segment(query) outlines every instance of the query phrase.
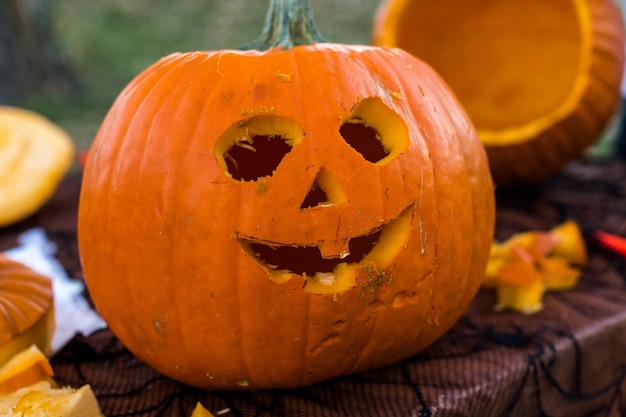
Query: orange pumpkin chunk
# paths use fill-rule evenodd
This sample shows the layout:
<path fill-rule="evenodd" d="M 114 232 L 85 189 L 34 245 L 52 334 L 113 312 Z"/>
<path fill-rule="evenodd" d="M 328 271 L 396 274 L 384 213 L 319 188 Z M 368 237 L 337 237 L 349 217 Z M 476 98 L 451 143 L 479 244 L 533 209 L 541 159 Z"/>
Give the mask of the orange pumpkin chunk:
<path fill-rule="evenodd" d="M 483 282 L 483 287 L 496 289 L 497 295 L 496 310 L 510 309 L 527 314 L 535 313 L 543 308 L 542 298 L 545 291 L 557 291 L 566 290 L 575 286 L 582 273 L 581 267 L 586 264 L 587 256 L 583 237 L 577 224 L 571 221 L 567 221 L 548 231 L 531 231 L 515 234 L 502 243 L 493 242 L 490 257 Z"/>
<path fill-rule="evenodd" d="M 214 415 L 208 410 L 199 402 L 198 401 L 191 415 L 191 417 L 214 417 Z"/>
<path fill-rule="evenodd" d="M 511 259 L 501 267 L 497 276 L 498 280 L 496 286 L 498 298 L 497 310 L 509 308 L 528 314 L 539 311 L 542 307 L 541 301 L 543 292 L 542 277 L 541 273 L 535 268 L 534 261 L 534 257 L 532 253 L 519 246 L 513 246 L 511 250 Z"/>
<path fill-rule="evenodd" d="M 560 224 L 551 230 L 550 233 L 558 238 L 558 244 L 553 250 L 552 254 L 567 260 L 570 264 L 583 266 L 587 264 L 587 253 L 582 234 L 578 225 L 574 222 L 570 220 Z"/>
<path fill-rule="evenodd" d="M 16 355 L 0 368 L 0 393 L 8 393 L 32 384 L 49 380 L 54 374 L 53 370 L 46 356 L 38 349 L 36 345 L 33 345 Z"/>

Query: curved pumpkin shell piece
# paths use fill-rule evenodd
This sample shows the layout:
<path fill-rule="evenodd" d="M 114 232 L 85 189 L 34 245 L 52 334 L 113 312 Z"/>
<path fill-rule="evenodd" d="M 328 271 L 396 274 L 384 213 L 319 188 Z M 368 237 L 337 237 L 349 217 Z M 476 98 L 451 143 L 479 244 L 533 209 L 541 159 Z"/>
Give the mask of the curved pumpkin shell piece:
<path fill-rule="evenodd" d="M 50 342 L 53 336 L 55 323 L 54 316 L 54 305 L 52 287 L 52 283 L 49 277 L 42 275 L 25 265 L 0 254 L 0 366 L 6 362 L 15 355 L 35 344 L 42 352 L 47 353 L 50 348 Z"/>
<path fill-rule="evenodd" d="M 419 352 L 445 333 L 465 311 L 481 283 L 493 236 L 494 194 L 485 153 L 468 118 L 443 82 L 428 66 L 401 50 L 316 43 L 284 50 L 195 52 L 169 55 L 141 73 L 117 98 L 96 136 L 86 162 L 79 206 L 78 237 L 86 282 L 97 309 L 121 341 L 142 360 L 174 379 L 203 388 L 246 389 L 303 386 L 336 376 L 393 363 Z"/>
<path fill-rule="evenodd" d="M 571 161 L 581 156 L 588 147 L 598 140 L 615 115 L 620 98 L 620 86 L 624 65 L 624 25 L 619 7 L 611 0 L 533 0 L 522 2 L 511 0 L 443 0 L 435 2 L 422 0 L 384 0 L 375 16 L 372 43 L 402 48 L 430 64 L 450 86 L 469 114 L 487 151 L 494 180 L 499 185 L 540 182 L 558 173 Z"/>
<path fill-rule="evenodd" d="M 72 166 L 75 150 L 74 142 L 63 129 L 39 114 L 25 109 L 6 106 L 0 106 L 0 227 L 9 225 L 24 219 L 38 210 L 51 196 L 64 176 Z"/>
<path fill-rule="evenodd" d="M 45 381 L 53 381 L 54 372 L 48 359 L 42 351 L 34 344 L 29 347 L 19 352 L 9 359 L 4 365 L 0 366 L 0 395 L 10 393 L 22 388 Z"/>

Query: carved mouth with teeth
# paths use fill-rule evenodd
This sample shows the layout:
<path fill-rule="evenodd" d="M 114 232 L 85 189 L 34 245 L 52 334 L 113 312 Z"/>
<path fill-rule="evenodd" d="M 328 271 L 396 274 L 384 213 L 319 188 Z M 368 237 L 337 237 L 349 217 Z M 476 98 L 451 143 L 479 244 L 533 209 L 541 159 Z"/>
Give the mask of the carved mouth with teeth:
<path fill-rule="evenodd" d="M 306 280 L 305 289 L 315 293 L 333 293 L 345 291 L 355 285 L 356 270 L 358 266 L 367 264 L 374 267 L 380 271 L 390 264 L 403 246 L 408 236 L 413 213 L 412 205 L 405 209 L 396 217 L 382 226 L 376 228 L 363 235 L 351 238 L 348 245 L 349 252 L 332 257 L 323 257 L 318 245 L 293 245 L 239 237 L 238 241 L 243 248 L 268 274 L 273 281 L 279 283 L 285 282 L 294 275 L 300 276 Z"/>
<path fill-rule="evenodd" d="M 396 217 L 373 224 L 369 230 L 359 236 L 337 236 L 335 241 L 282 242 L 274 237 L 270 239 L 236 232 L 236 238 L 243 249 L 267 274 L 271 281 L 283 284 L 296 275 L 304 280 L 304 290 L 313 293 L 340 293 L 355 286 L 360 271 L 365 268 L 370 273 L 383 273 L 399 254 L 408 238 L 414 213 L 414 203 L 407 203 Z M 278 194 L 282 191 L 269 185 L 273 178 L 283 178 L 283 159 L 289 158 L 290 164 L 297 160 L 292 151 L 306 141 L 306 132 L 296 120 L 272 114 L 257 114 L 240 120 L 229 127 L 216 142 L 214 152 L 225 175 L 231 179 L 243 183 L 255 183 L 255 192 L 265 195 L 266 201 L 272 200 L 267 195 L 268 189 Z M 389 164 L 408 149 L 410 142 L 409 132 L 403 118 L 378 97 L 360 99 L 348 114 L 336 125 L 337 135 L 315 135 L 320 142 L 314 147 L 327 146 L 329 154 L 334 155 L 333 151 L 350 154 L 357 170 L 381 169 Z M 299 209 L 303 213 L 310 209 L 319 212 L 329 206 L 342 207 L 368 195 L 360 195 L 360 187 L 349 196 L 345 190 L 347 177 L 343 174 L 343 181 L 338 181 L 329 163 L 319 154 L 307 168 L 307 178 L 312 179 L 307 189 L 297 189 L 303 191 Z M 337 209 L 330 212 L 337 214 Z"/>

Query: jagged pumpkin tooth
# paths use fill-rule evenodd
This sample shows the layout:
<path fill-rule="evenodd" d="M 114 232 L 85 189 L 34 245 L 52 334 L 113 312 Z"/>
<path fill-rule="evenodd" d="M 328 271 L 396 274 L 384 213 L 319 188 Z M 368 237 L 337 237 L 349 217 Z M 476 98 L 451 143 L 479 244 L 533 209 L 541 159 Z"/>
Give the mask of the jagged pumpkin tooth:
<path fill-rule="evenodd" d="M 7 393 L 43 381 L 49 380 L 54 374 L 52 367 L 47 358 L 39 349 L 36 345 L 31 345 L 30 347 L 17 354 L 0 368 L 0 393 Z"/>
<path fill-rule="evenodd" d="M 587 251 L 585 241 L 580 228 L 577 223 L 571 220 L 568 220 L 550 230 L 550 234 L 554 236 L 558 239 L 558 242 L 552 250 L 550 255 L 553 257 L 560 257 L 568 261 L 570 264 L 582 266 L 587 265 Z"/>
<path fill-rule="evenodd" d="M 529 314 L 536 312 L 542 309 L 543 287 L 540 274 L 530 265 L 522 263 L 504 265 L 499 274 L 500 280 L 497 289 L 497 299 L 496 310 L 510 309 L 524 313 Z"/>

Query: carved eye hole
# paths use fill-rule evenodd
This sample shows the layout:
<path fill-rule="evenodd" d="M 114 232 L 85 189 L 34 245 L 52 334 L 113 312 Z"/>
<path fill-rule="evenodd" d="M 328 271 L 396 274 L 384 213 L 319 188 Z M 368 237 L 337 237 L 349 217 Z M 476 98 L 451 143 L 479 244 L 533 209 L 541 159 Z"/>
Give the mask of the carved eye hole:
<path fill-rule="evenodd" d="M 260 178 L 271 176 L 277 168 L 282 160 L 302 138 L 303 134 L 301 130 L 295 122 L 289 119 L 273 116 L 256 116 L 239 122 L 230 127 L 217 141 L 215 150 L 220 164 L 226 175 L 240 181 L 254 181 Z"/>
<path fill-rule="evenodd" d="M 359 120 L 354 119 L 344 123 L 339 130 L 340 134 L 347 143 L 364 157 L 368 161 L 374 163 L 383 159 L 389 154 L 382 144 L 380 138 L 379 133 L 373 128 L 364 124 Z"/>
<path fill-rule="evenodd" d="M 283 137 L 274 135 L 270 136 L 265 135 L 261 136 L 249 136 L 243 135 L 224 155 L 228 171 L 233 178 L 242 181 L 253 181 L 259 178 L 267 176 L 271 176 L 283 158 L 291 149 Z"/>
<path fill-rule="evenodd" d="M 382 165 L 388 163 L 409 147 L 409 138 L 408 129 L 403 119 L 393 110 L 385 104 L 378 98 L 368 98 L 359 102 L 354 108 L 348 118 L 344 120 L 339 129 L 339 133 L 346 143 L 363 156 L 366 161 Z"/>

